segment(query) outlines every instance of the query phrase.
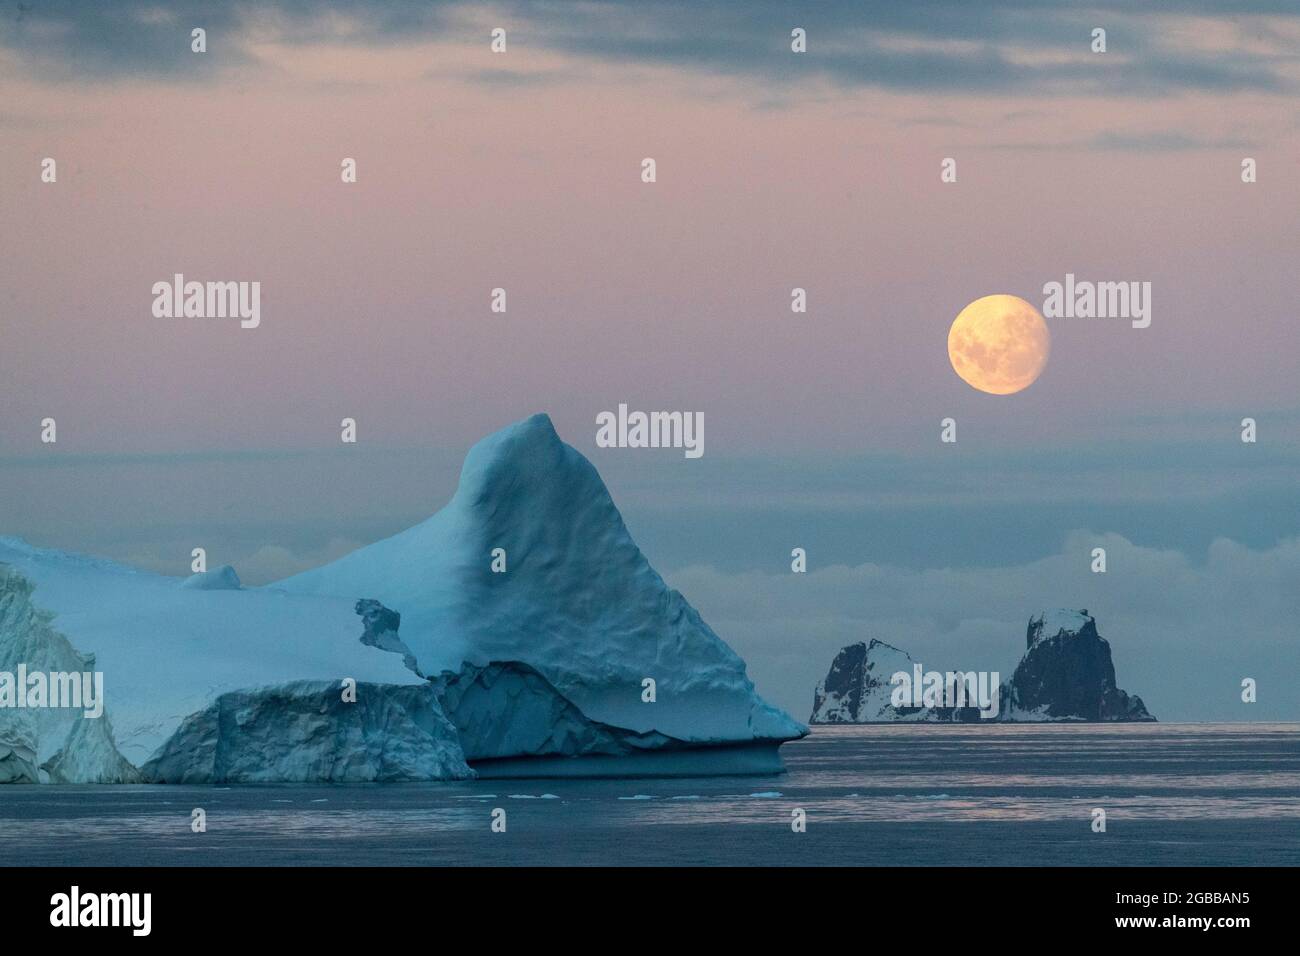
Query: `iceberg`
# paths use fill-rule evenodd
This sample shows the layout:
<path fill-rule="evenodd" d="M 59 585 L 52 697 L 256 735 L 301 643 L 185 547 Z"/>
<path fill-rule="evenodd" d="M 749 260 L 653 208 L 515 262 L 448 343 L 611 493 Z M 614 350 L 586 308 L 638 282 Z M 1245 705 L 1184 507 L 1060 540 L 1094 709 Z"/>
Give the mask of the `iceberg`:
<path fill-rule="evenodd" d="M 333 683 L 302 681 L 282 686 L 221 694 L 208 708 L 188 718 L 141 770 L 148 782 L 196 784 L 228 783 L 436 781 L 474 777 L 465 761 L 454 729 L 443 714 L 430 685 L 357 685 L 355 702 L 348 703 Z"/>
<path fill-rule="evenodd" d="M 474 720 L 457 716 L 466 694 L 443 704 L 461 732 L 470 760 L 595 755 L 633 757 L 652 750 L 677 752 L 679 765 L 704 768 L 712 759 L 751 764 L 757 773 L 780 767 L 775 748 L 807 733 L 807 728 L 758 696 L 741 659 L 709 627 L 680 593 L 669 588 L 636 546 L 595 466 L 558 436 L 548 416 L 540 413 L 483 439 L 467 455 L 456 491 L 447 506 L 420 525 L 269 587 L 296 594 L 372 598 L 400 614 L 400 635 L 422 674 L 447 687 L 472 688 L 480 716 Z M 553 727 L 561 712 L 616 731 L 625 748 L 623 753 L 594 746 L 539 747 L 530 729 Z M 494 714 L 503 725 L 484 734 L 482 713 Z M 552 709 L 551 694 L 573 706 L 572 712 Z M 553 760 L 536 766 L 538 774 L 560 773 Z M 745 760 L 715 750 L 735 746 L 745 748 Z M 610 760 L 583 765 L 609 772 Z M 535 715 L 518 721 L 508 718 L 515 711 Z M 685 752 L 705 747 L 693 760 Z M 561 772 L 582 772 L 578 764 Z"/>
<path fill-rule="evenodd" d="M 133 766 L 118 753 L 109 719 L 104 715 L 89 720 L 81 708 L 45 707 L 17 708 L 11 705 L 0 707 L 0 782 L 84 782 L 127 783 L 140 779 Z M 51 625 L 53 615 L 32 603 L 33 584 L 12 568 L 0 563 L 0 673 L 8 677 L 25 672 L 79 674 L 95 671 L 96 657 L 81 653 Z"/>
<path fill-rule="evenodd" d="M 32 718 L 27 714 L 0 710 L 0 784 L 11 783 L 40 783 L 39 767 L 36 753 L 37 736 Z"/>
<path fill-rule="evenodd" d="M 181 586 L 187 588 L 203 590 L 238 590 L 242 587 L 241 582 L 234 568 L 229 565 L 224 565 L 209 572 L 198 572 L 183 580 Z"/>
<path fill-rule="evenodd" d="M 635 545 L 594 465 L 558 437 L 547 415 L 536 415 L 486 438 L 471 449 L 449 505 L 419 525 L 319 568 L 261 588 L 243 587 L 231 566 L 179 580 L 96 558 L 32 547 L 19 539 L 0 537 L 0 659 L 54 670 L 103 671 L 106 706 L 98 720 L 64 711 L 16 714 L 0 709 L 0 780 L 67 782 L 249 782 L 438 780 L 480 775 L 525 776 L 763 773 L 781 769 L 779 745 L 807 734 L 807 728 L 758 696 L 741 659 L 714 633 L 682 595 L 668 587 Z"/>
<path fill-rule="evenodd" d="M 34 721 L 35 747 L 43 781 L 76 783 L 136 782 L 139 768 L 176 732 L 185 718 L 205 709 L 222 693 L 312 679 L 339 688 L 345 679 L 384 685 L 422 684 L 397 655 L 361 644 L 354 601 L 301 597 L 270 591 L 185 588 L 173 577 L 154 574 L 108 561 L 33 547 L 17 539 L 0 538 L 0 671 L 14 671 L 21 662 L 30 670 L 103 673 L 104 716 L 89 719 L 79 710 L 52 708 L 19 710 L 0 708 L 0 741 L 4 741 L 6 716 L 23 713 Z"/>

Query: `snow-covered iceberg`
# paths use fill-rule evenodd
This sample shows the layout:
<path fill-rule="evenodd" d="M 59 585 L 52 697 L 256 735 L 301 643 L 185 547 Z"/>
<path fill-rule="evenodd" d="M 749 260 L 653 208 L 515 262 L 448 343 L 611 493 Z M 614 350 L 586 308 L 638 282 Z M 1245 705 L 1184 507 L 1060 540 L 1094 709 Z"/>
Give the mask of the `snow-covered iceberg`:
<path fill-rule="evenodd" d="M 182 580 L 0 537 L 0 662 L 37 663 L 46 670 L 102 670 L 107 710 L 98 720 L 68 711 L 0 712 L 0 781 L 120 782 L 453 779 L 473 772 L 520 775 L 764 772 L 780 768 L 777 746 L 808 729 L 757 696 L 742 661 L 656 573 L 633 542 L 595 467 L 557 436 L 548 417 L 540 414 L 487 437 L 470 451 L 452 502 L 421 525 L 318 569 L 263 588 L 243 588 L 233 567 Z"/>
<path fill-rule="evenodd" d="M 140 780 L 135 768 L 118 752 L 108 715 L 85 718 L 85 707 L 18 707 L 20 695 L 25 703 L 26 687 L 16 688 L 19 679 L 26 683 L 28 673 L 35 675 L 93 673 L 98 667 L 95 656 L 82 653 L 51 625 L 53 616 L 32 601 L 33 584 L 14 568 L 0 563 L 0 782 L 73 782 L 126 783 Z"/>
<path fill-rule="evenodd" d="M 736 759 L 696 749 L 743 746 L 755 770 L 777 768 L 776 746 L 805 734 L 807 728 L 757 696 L 741 659 L 713 632 L 681 594 L 669 588 L 634 543 L 595 466 L 558 437 L 547 415 L 536 415 L 479 441 L 467 454 L 457 490 L 448 505 L 422 524 L 271 587 L 298 594 L 372 598 L 401 615 L 400 636 L 424 675 L 461 688 L 472 686 L 480 717 L 463 720 L 448 698 L 443 702 L 473 763 L 507 758 L 609 753 L 608 746 L 539 748 L 532 732 L 552 729 L 555 695 L 590 725 L 615 729 L 621 757 L 655 750 L 678 753 L 680 767 L 705 770 L 710 761 Z M 536 773 L 582 772 L 585 763 L 560 768 L 550 761 L 536 764 Z M 482 669 L 505 663 L 523 665 L 487 678 Z"/>
<path fill-rule="evenodd" d="M 21 663 L 30 671 L 103 673 L 105 712 L 95 719 L 65 708 L 0 709 L 0 741 L 7 714 L 24 714 L 35 721 L 37 755 L 48 779 L 55 782 L 128 782 L 189 715 L 202 711 L 223 693 L 310 680 L 332 687 L 330 697 L 337 698 L 346 679 L 378 685 L 422 684 L 397 655 L 363 645 L 355 601 L 307 597 L 271 591 L 185 588 L 175 579 L 107 561 L 32 547 L 16 539 L 0 539 L 0 672 L 14 672 Z"/>
<path fill-rule="evenodd" d="M 26 713 L 8 711 L 0 713 L 0 783 L 40 783 L 39 764 L 36 751 L 38 738 L 33 719 Z"/>
<path fill-rule="evenodd" d="M 209 571 L 195 573 L 181 582 L 182 587 L 201 590 L 238 590 L 243 586 L 234 568 L 228 564 L 220 567 Z"/>

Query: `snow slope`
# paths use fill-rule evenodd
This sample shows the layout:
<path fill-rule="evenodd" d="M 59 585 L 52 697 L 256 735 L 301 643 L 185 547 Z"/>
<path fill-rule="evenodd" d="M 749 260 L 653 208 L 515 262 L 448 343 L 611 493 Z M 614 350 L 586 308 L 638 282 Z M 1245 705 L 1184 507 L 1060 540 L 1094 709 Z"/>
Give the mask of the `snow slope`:
<path fill-rule="evenodd" d="M 742 660 L 713 632 L 681 594 L 667 587 L 634 543 L 592 463 L 558 437 L 547 415 L 535 415 L 483 439 L 468 452 L 456 492 L 447 506 L 421 524 L 320 567 L 269 586 L 289 593 L 374 598 L 401 615 L 400 637 L 427 676 L 500 661 L 521 662 L 535 670 L 590 720 L 641 734 L 657 733 L 678 741 L 701 744 L 779 741 L 804 735 L 806 728 L 756 695 Z M 492 551 L 506 551 L 506 572 L 492 572 Z M 643 679 L 655 680 L 656 702 L 642 702 Z"/>
<path fill-rule="evenodd" d="M 93 669 L 103 671 L 106 709 L 119 752 L 137 768 L 176 730 L 183 718 L 207 707 L 216 695 L 229 691 L 302 680 L 339 682 L 346 677 L 374 683 L 417 684 L 420 679 L 403 666 L 401 656 L 360 643 L 363 623 L 355 611 L 355 600 L 315 598 L 272 591 L 208 589 L 181 586 L 181 579 L 153 574 L 108 561 L 32 547 L 18 539 L 0 537 L 0 566 L 7 564 L 33 585 L 30 604 L 53 615 L 48 624 L 82 656 L 93 656 Z M 11 633 L 0 633 L 0 653 L 6 648 L 31 665 L 38 649 L 17 649 L 31 629 L 14 626 Z M 47 761 L 62 744 L 62 735 L 45 733 L 39 741 L 40 761 Z M 69 658 L 66 670 L 83 669 Z"/>
<path fill-rule="evenodd" d="M 203 590 L 237 590 L 241 588 L 241 583 L 234 568 L 228 564 L 210 571 L 195 573 L 181 582 L 181 587 Z"/>

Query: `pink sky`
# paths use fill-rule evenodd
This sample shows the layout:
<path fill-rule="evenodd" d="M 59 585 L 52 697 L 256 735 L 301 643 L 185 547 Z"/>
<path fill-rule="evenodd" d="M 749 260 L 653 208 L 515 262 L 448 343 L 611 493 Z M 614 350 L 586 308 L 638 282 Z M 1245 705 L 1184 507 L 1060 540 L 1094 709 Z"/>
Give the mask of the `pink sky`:
<path fill-rule="evenodd" d="M 549 410 L 569 440 L 590 445 L 596 412 L 618 406 L 702 410 L 711 452 L 928 447 L 944 415 L 969 423 L 965 434 L 1011 439 L 1107 432 L 1128 417 L 1209 409 L 1227 421 L 1294 407 L 1300 336 L 1295 307 L 1300 135 L 1292 96 L 1255 92 L 1116 98 L 909 92 L 810 84 L 774 107 L 753 82 L 656 66 L 604 63 L 523 47 L 494 58 L 484 42 L 374 46 L 249 44 L 259 59 L 199 83 L 174 78 L 47 81 L 12 55 L 0 61 L 6 94 L 0 169 L 0 372 L 4 379 L 0 455 L 38 455 L 38 420 L 57 417 L 61 452 L 323 447 L 337 442 L 339 418 L 357 417 L 363 440 L 395 445 L 460 444 L 532 411 Z M 1142 331 L 1121 320 L 1051 319 L 1052 357 L 1039 383 L 1012 399 L 975 394 L 951 372 L 944 349 L 949 323 L 969 300 L 1003 291 L 1042 304 L 1041 286 L 1070 272 L 1087 279 L 1151 281 L 1154 321 Z M 245 331 L 234 320 L 154 319 L 150 286 L 178 271 L 190 278 L 262 282 L 262 327 Z M 1198 145 L 1142 149 L 1124 144 L 1176 134 Z M 472 79 L 496 68 L 543 81 L 493 84 Z M 1259 162 L 1259 183 L 1241 184 L 1238 164 L 1248 154 Z M 791 287 L 808 289 L 809 314 L 790 313 Z M 942 157 L 958 159 L 958 184 L 940 184 Z M 359 183 L 340 183 L 341 158 L 358 159 Z M 39 182 L 42 157 L 58 159 L 58 184 Z M 509 313 L 489 312 L 489 291 L 508 289 Z M 657 159 L 658 183 L 639 182 L 642 157 Z"/>

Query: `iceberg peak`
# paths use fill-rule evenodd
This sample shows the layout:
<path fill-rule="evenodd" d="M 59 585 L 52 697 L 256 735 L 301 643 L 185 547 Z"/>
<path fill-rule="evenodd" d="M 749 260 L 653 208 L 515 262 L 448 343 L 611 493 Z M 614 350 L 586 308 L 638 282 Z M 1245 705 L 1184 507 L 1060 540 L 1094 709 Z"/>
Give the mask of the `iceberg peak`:
<path fill-rule="evenodd" d="M 555 481 L 561 478 L 582 481 L 591 479 L 589 475 L 580 474 L 575 460 L 566 461 L 566 446 L 559 437 L 549 416 L 540 413 L 506 427 L 479 441 L 469 451 L 463 464 L 456 496 L 474 503 L 487 503 L 519 494 L 521 486 L 540 479 Z"/>
<path fill-rule="evenodd" d="M 242 584 L 233 566 L 227 564 L 208 571 L 195 573 L 182 581 L 180 586 L 185 588 L 203 590 L 238 590 L 242 588 Z"/>
<path fill-rule="evenodd" d="M 792 740 L 807 729 L 755 694 L 743 661 L 714 633 L 680 593 L 668 587 L 636 545 L 595 466 L 577 450 L 561 440 L 547 414 L 538 414 L 510 425 L 476 443 L 467 454 L 456 491 L 444 509 L 410 529 L 275 585 L 282 590 L 377 601 L 401 617 L 400 636 L 424 676 L 513 661 L 533 669 L 590 720 L 639 734 L 657 733 L 690 744 Z M 654 701 L 643 700 L 647 679 L 655 686 Z"/>

